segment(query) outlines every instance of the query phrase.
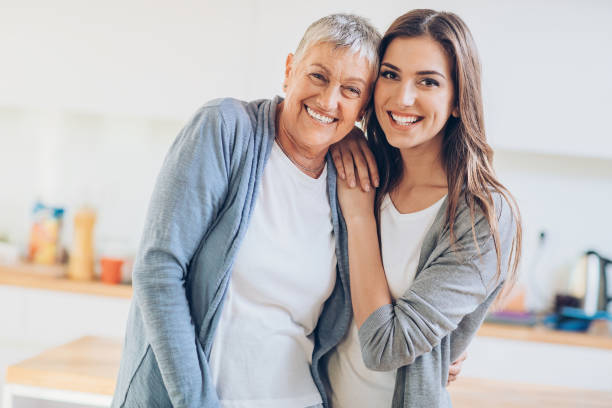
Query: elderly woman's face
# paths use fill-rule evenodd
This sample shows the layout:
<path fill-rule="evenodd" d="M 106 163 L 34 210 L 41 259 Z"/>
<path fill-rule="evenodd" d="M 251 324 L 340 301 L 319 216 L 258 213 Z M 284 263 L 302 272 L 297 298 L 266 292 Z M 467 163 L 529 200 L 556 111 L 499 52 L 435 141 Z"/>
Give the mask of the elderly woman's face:
<path fill-rule="evenodd" d="M 360 119 L 369 97 L 370 85 L 374 77 L 367 59 L 345 48 L 336 48 L 330 43 L 320 43 L 312 46 L 306 51 L 301 60 L 292 66 L 292 55 L 287 60 L 285 83 L 286 87 L 286 97 L 283 103 L 282 113 L 279 122 L 281 130 L 287 132 L 295 142 L 313 150 L 325 149 L 345 136 L 353 127 L 356 121 Z"/>

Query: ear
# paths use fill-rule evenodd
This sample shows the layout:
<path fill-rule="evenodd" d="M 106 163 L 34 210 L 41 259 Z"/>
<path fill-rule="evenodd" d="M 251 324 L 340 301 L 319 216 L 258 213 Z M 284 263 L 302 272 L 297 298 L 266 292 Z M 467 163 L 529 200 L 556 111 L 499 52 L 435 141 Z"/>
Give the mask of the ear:
<path fill-rule="evenodd" d="M 295 54 L 289 53 L 286 59 L 285 76 L 283 83 L 283 89 L 287 89 L 286 88 L 288 84 L 288 80 L 291 74 L 292 70 L 292 67 L 294 55 Z"/>
<path fill-rule="evenodd" d="M 459 111 L 458 107 L 454 107 L 451 113 L 451 114 L 453 117 L 458 118 L 460 117 L 459 112 Z"/>

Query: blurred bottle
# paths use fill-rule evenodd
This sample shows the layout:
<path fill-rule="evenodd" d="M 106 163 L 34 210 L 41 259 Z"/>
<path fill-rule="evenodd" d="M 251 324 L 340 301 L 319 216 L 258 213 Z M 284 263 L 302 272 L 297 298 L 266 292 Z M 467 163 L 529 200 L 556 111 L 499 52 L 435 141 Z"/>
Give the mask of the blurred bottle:
<path fill-rule="evenodd" d="M 60 245 L 60 234 L 64 212 L 63 208 L 48 206 L 37 200 L 33 209 L 32 214 L 33 220 L 30 235 L 30 239 L 28 253 L 28 260 L 34 263 L 50 265 L 61 261 L 61 257 L 62 249 Z"/>
<path fill-rule="evenodd" d="M 74 230 L 73 245 L 69 260 L 68 278 L 78 280 L 93 280 L 94 276 L 94 257 L 93 234 L 94 225 L 96 220 L 96 213 L 92 208 L 84 207 L 77 211 L 74 218 Z"/>

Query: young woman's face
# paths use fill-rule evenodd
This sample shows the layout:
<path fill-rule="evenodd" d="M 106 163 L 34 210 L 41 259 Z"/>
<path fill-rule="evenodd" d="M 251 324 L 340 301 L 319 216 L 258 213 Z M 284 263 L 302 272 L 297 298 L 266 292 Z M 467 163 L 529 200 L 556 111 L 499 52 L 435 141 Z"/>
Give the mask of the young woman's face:
<path fill-rule="evenodd" d="M 451 75 L 452 71 L 452 61 L 440 44 L 427 35 L 418 37 L 400 37 L 393 39 L 387 48 L 382 61 L 378 80 L 375 88 L 374 101 L 376 115 L 390 145 L 400 149 L 408 149 L 420 146 L 436 146 L 439 150 L 447 121 L 451 114 L 457 116 L 458 111 L 455 107 L 455 97 L 454 86 Z"/>

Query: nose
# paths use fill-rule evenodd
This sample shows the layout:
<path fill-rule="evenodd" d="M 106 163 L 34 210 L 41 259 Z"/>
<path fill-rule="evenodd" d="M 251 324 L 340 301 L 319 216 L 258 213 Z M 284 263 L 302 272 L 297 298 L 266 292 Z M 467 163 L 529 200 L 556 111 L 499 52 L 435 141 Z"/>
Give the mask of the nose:
<path fill-rule="evenodd" d="M 415 84 L 411 82 L 407 82 L 398 88 L 397 101 L 400 105 L 405 106 L 410 106 L 414 105 L 416 97 L 416 92 L 417 92 Z"/>
<path fill-rule="evenodd" d="M 321 91 L 317 99 L 320 109 L 321 109 L 329 113 L 335 112 L 339 101 L 340 95 L 340 88 L 330 84 L 323 89 Z"/>

